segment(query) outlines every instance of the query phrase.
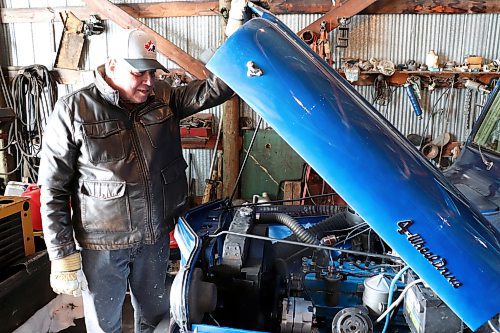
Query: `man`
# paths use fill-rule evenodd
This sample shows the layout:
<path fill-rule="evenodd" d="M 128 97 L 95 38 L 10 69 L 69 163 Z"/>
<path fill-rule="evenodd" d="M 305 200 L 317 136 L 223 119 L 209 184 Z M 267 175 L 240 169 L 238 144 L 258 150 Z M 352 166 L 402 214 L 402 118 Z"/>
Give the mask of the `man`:
<path fill-rule="evenodd" d="M 169 251 L 169 232 L 186 202 L 187 185 L 185 173 L 186 163 L 182 155 L 179 132 L 179 120 L 194 113 L 217 105 L 228 99 L 234 93 L 218 78 L 191 81 L 188 85 L 174 88 L 163 82 L 155 82 L 155 69 L 166 69 L 157 61 L 154 40 L 141 30 L 128 30 L 124 36 L 122 56 L 108 59 L 105 65 L 96 70 L 95 83 L 60 99 L 56 105 L 44 133 L 39 179 L 41 192 L 44 236 L 52 266 L 50 281 L 55 292 L 77 295 L 83 294 L 86 327 L 88 332 L 120 332 L 122 306 L 128 286 L 135 314 L 135 332 L 151 332 L 168 312 L 168 299 L 165 288 Z"/>

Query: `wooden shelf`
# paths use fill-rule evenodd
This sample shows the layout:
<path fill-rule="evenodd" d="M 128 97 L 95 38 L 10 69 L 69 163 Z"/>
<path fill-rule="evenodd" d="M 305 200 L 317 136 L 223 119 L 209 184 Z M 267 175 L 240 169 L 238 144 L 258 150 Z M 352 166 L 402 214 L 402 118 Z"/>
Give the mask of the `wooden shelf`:
<path fill-rule="evenodd" d="M 465 72 L 443 71 L 438 72 L 422 71 L 397 71 L 391 76 L 385 76 L 386 79 L 389 85 L 396 86 L 401 86 L 406 83 L 407 79 L 411 76 L 418 76 L 422 78 L 421 82 L 423 87 L 427 87 L 433 77 L 436 81 L 436 87 L 444 87 L 449 85 L 447 80 L 455 76 L 457 82 L 455 85 L 456 88 L 463 88 L 463 81 L 466 79 L 471 79 L 479 82 L 483 84 L 489 84 L 492 79 L 500 78 L 500 72 Z M 373 85 L 375 78 L 381 73 L 377 72 L 361 72 L 358 80 L 351 83 L 354 85 L 364 86 Z M 340 69 L 338 72 L 345 77 L 344 72 Z"/>

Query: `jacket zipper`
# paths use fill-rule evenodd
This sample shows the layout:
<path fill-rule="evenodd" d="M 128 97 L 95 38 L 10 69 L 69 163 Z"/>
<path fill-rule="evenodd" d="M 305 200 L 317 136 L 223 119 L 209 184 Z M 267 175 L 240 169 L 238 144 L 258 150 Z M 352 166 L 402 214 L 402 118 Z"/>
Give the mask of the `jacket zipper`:
<path fill-rule="evenodd" d="M 164 103 L 152 103 L 143 109 L 135 110 L 131 110 L 129 118 L 132 124 L 132 141 L 134 146 L 137 153 L 137 157 L 139 165 L 142 170 L 142 174 L 145 182 L 145 190 L 147 205 L 147 228 L 151 241 L 153 241 L 155 237 L 152 223 L 151 219 L 152 211 L 152 202 L 151 198 L 149 170 L 148 170 L 146 161 L 145 161 L 139 137 L 137 133 L 136 126 L 142 125 L 140 121 L 136 122 L 135 117 L 139 118 L 139 117 L 147 112 L 155 109 L 165 105 Z"/>

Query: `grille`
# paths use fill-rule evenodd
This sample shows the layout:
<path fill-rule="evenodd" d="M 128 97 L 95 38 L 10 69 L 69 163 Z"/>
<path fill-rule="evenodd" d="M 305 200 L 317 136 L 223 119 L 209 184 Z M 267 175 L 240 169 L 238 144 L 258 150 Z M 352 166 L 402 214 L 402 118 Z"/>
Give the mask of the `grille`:
<path fill-rule="evenodd" d="M 24 257 L 25 255 L 22 224 L 21 213 L 18 212 L 0 219 L 0 270 L 3 270 L 17 260 Z"/>

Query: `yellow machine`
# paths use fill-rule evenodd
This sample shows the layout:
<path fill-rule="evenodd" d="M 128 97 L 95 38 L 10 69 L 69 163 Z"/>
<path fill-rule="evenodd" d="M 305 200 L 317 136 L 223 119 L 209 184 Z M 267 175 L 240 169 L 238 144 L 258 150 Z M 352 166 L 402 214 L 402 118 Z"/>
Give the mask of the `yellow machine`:
<path fill-rule="evenodd" d="M 0 270 L 2 270 L 18 260 L 35 253 L 35 247 L 32 224 L 30 204 L 29 198 L 13 196 L 0 196 Z"/>

